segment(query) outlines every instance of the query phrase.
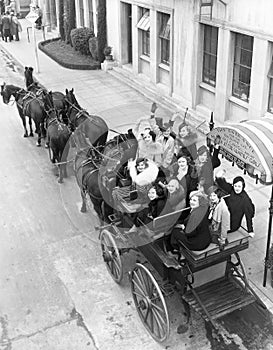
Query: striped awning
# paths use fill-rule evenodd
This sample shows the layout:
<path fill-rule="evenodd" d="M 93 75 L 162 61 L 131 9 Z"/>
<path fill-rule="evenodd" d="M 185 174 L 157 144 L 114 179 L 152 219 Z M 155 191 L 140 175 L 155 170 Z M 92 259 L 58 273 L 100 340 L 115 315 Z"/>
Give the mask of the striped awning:
<path fill-rule="evenodd" d="M 237 164 L 240 168 L 245 170 L 250 176 L 255 177 L 265 184 L 273 184 L 273 118 L 264 117 L 263 119 L 246 121 L 239 123 L 226 125 L 222 127 L 215 127 L 208 135 L 208 137 L 213 143 L 217 135 L 220 137 L 220 151 L 226 159 Z"/>

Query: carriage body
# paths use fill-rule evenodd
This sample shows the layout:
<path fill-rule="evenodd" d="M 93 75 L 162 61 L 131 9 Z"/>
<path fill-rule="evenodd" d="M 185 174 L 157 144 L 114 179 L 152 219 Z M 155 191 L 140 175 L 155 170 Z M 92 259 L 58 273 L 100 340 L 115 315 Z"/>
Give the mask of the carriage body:
<path fill-rule="evenodd" d="M 138 262 L 133 270 L 129 272 L 133 299 L 139 315 L 145 327 L 154 339 L 159 342 L 163 342 L 168 338 L 170 330 L 169 319 L 164 293 L 164 285 L 173 287 L 173 291 L 179 292 L 182 298 L 183 306 L 189 322 L 191 307 L 196 311 L 217 330 L 216 319 L 256 301 L 265 309 L 265 306 L 248 283 L 244 267 L 239 255 L 240 251 L 247 249 L 249 245 L 249 235 L 243 228 L 230 234 L 228 238 L 229 242 L 222 252 L 217 244 L 211 243 L 209 247 L 202 251 L 191 251 L 181 244 L 181 256 L 176 258 L 171 256 L 166 252 L 165 243 L 171 233 L 174 223 L 180 215 L 185 213 L 188 209 L 179 211 L 164 215 L 153 220 L 149 226 L 143 225 L 140 232 L 132 233 L 127 233 L 123 226 L 124 215 L 111 215 L 111 224 L 100 227 L 100 235 L 103 257 L 108 270 L 115 282 L 120 283 L 123 277 L 122 255 L 131 250 L 135 250 L 141 253 L 145 260 L 151 266 L 151 270 L 144 264 Z M 161 282 L 157 281 L 152 272 L 154 269 Z"/>

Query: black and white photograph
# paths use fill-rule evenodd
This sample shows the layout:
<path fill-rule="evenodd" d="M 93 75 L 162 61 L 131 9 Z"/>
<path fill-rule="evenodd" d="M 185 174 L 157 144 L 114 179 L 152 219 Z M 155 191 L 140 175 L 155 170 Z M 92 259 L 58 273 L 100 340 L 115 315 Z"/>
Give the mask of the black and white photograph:
<path fill-rule="evenodd" d="M 273 350 L 273 0 L 0 0 L 0 146 L 2 150 L 0 158 L 0 350 Z"/>

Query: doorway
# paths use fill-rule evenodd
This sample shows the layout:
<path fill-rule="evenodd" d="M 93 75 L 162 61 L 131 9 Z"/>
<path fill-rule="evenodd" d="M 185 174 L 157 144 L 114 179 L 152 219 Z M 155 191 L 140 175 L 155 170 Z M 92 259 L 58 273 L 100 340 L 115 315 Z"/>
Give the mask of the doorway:
<path fill-rule="evenodd" d="M 132 64 L 132 11 L 132 5 L 127 3 L 122 2 L 121 5 L 121 43 L 122 63 L 125 64 Z"/>

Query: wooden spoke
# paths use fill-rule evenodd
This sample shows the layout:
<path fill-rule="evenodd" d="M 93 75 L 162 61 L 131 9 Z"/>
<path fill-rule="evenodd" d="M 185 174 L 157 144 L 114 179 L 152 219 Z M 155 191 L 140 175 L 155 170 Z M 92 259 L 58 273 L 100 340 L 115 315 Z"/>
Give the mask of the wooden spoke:
<path fill-rule="evenodd" d="M 131 278 L 131 288 L 134 302 L 140 318 L 145 327 L 154 339 L 159 342 L 163 342 L 168 338 L 170 330 L 168 311 L 163 295 L 155 279 L 151 273 L 146 267 L 139 263 L 137 263 L 135 268 L 132 273 Z"/>
<path fill-rule="evenodd" d="M 121 257 L 118 249 L 114 239 L 111 233 L 111 232 L 106 229 L 103 229 L 100 236 L 102 253 L 104 261 L 106 265 L 108 271 L 113 279 L 116 283 L 120 283 L 122 279 L 123 275 L 123 267 Z"/>

